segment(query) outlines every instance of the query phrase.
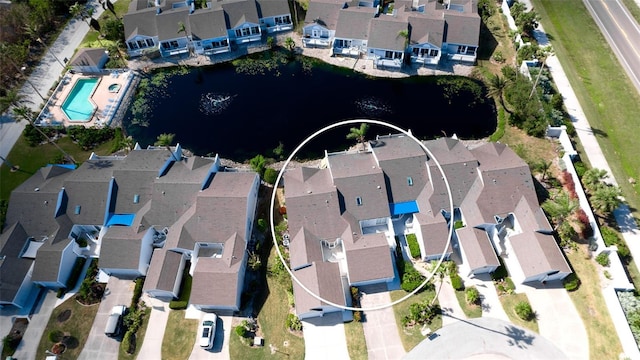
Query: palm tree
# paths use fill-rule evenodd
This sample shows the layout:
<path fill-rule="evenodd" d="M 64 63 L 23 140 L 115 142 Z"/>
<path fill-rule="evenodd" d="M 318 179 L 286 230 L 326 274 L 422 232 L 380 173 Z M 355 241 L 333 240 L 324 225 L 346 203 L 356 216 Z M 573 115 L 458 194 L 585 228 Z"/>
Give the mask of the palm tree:
<path fill-rule="evenodd" d="M 444 261 L 436 270 L 435 275 L 437 275 L 439 281 L 439 285 L 436 293 L 434 297 L 430 302 L 430 306 L 433 306 L 435 302 L 438 298 L 439 292 L 441 291 L 442 285 L 443 285 L 445 276 L 448 275 L 448 267 L 446 266 Z M 432 264 L 436 264 L 435 260 Z"/>
<path fill-rule="evenodd" d="M 175 161 L 176 161 L 180 160 L 176 158 L 174 153 L 171 149 L 171 147 L 170 147 L 173 142 L 175 135 L 176 134 L 170 133 L 163 133 L 159 135 L 158 136 L 154 145 L 157 146 L 163 146 L 168 150 Z"/>
<path fill-rule="evenodd" d="M 607 178 L 608 174 L 606 170 L 596 168 L 592 168 L 584 172 L 581 180 L 586 190 L 590 193 L 594 193 L 598 188 L 598 187 L 602 186 L 603 180 Z"/>
<path fill-rule="evenodd" d="M 364 152 L 365 148 L 365 142 L 366 138 L 365 137 L 367 132 L 370 126 L 366 123 L 361 123 L 359 128 L 354 127 L 350 128 L 350 132 L 349 133 L 346 137 L 348 139 L 354 139 L 360 144 L 362 144 L 362 149 Z"/>
<path fill-rule="evenodd" d="M 501 105 L 506 111 L 510 113 L 505 104 L 504 99 L 504 92 L 508 84 L 507 80 L 499 75 L 494 73 L 489 79 L 488 86 L 489 90 L 487 95 L 491 97 L 498 97 Z"/>
<path fill-rule="evenodd" d="M 94 10 L 93 8 L 87 7 L 77 2 L 69 8 L 71 14 L 73 18 L 76 18 L 86 22 L 89 26 L 91 30 L 91 28 L 95 30 L 99 33 L 100 31 L 100 27 L 98 21 L 92 17 Z M 100 33 L 97 39 L 101 47 L 105 47 L 104 46 L 100 39 Z"/>
<path fill-rule="evenodd" d="M 41 39 L 40 34 L 40 25 L 32 23 L 30 24 L 26 24 L 23 28 L 29 37 L 34 40 L 40 44 L 44 47 L 46 52 L 48 52 L 64 69 L 65 65 L 50 49 L 45 42 Z"/>
<path fill-rule="evenodd" d="M 113 14 L 116 19 L 118 19 L 118 17 L 115 11 L 115 9 L 113 3 L 109 0 L 99 0 L 99 2 L 104 10 L 108 10 Z"/>
<path fill-rule="evenodd" d="M 133 136 L 128 136 L 124 138 L 123 138 L 120 143 L 120 147 L 128 153 L 134 149 L 135 143 L 132 137 Z"/>
<path fill-rule="evenodd" d="M 292 37 L 287 37 L 285 41 L 285 47 L 291 52 L 293 52 L 296 46 L 295 42 Z"/>
<path fill-rule="evenodd" d="M 554 230 L 557 230 L 560 225 L 567 220 L 569 216 L 575 212 L 579 207 L 578 201 L 574 199 L 566 192 L 562 192 L 553 198 L 546 201 L 542 204 L 542 207 L 555 224 Z"/>
<path fill-rule="evenodd" d="M 34 112 L 28 107 L 24 105 L 16 106 L 12 110 L 13 113 L 17 122 L 19 122 L 24 119 L 35 129 L 51 144 L 59 150 L 65 157 L 68 160 L 75 164 L 77 163 L 73 157 L 68 153 L 64 150 L 45 133 L 40 127 L 35 125 L 33 121 L 34 116 Z"/>
<path fill-rule="evenodd" d="M 3 109 L 7 109 L 11 107 L 17 107 L 26 102 L 30 102 L 25 96 L 19 93 L 17 89 L 11 89 L 6 92 L 5 96 L 0 97 L 0 105 Z"/>
<path fill-rule="evenodd" d="M 620 197 L 621 195 L 621 191 L 619 187 L 611 185 L 602 185 L 595 190 L 590 199 L 592 206 L 606 217 L 609 217 L 614 210 L 620 205 L 621 201 Z"/>
<path fill-rule="evenodd" d="M 546 181 L 549 171 L 552 165 L 552 163 L 543 159 L 540 160 L 534 164 L 534 169 L 541 174 L 541 181 Z"/>

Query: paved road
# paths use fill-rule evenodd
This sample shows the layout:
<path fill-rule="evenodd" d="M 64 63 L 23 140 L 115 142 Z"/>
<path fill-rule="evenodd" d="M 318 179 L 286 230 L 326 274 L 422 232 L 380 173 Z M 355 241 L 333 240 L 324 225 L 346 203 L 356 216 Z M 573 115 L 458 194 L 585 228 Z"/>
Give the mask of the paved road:
<path fill-rule="evenodd" d="M 475 359 L 516 359 L 520 360 L 531 359 L 552 359 L 557 360 L 566 359 L 565 355 L 550 342 L 534 333 L 498 319 L 486 317 L 459 321 L 443 327 L 430 337 L 424 340 L 403 358 L 407 359 Z"/>
<path fill-rule="evenodd" d="M 38 92 L 46 98 L 49 90 L 59 78 L 63 69 L 62 65 L 47 51 L 40 63 L 32 72 L 28 79 L 24 84 L 20 91 L 30 103 L 26 104 L 35 111 L 39 113 L 43 101 L 37 93 Z M 88 31 L 90 27 L 83 21 L 75 20 L 71 20 L 59 35 L 57 39 L 49 48 L 55 55 L 58 59 L 63 60 L 64 58 L 71 59 L 77 48 Z M 25 122 L 15 123 L 11 114 L 0 114 L 0 156 L 5 159 L 20 136 L 26 124 Z M 95 8 L 94 17 L 97 18 L 104 11 L 96 0 L 91 0 L 87 5 Z M 0 165 L 4 161 L 0 159 Z"/>
<path fill-rule="evenodd" d="M 111 309 L 116 305 L 124 305 L 128 307 L 130 305 L 135 283 L 130 280 L 121 280 L 113 276 L 109 278 L 103 299 L 100 304 L 86 343 L 79 357 L 80 360 L 111 359 L 117 359 L 120 343 L 118 340 L 106 336 L 104 332 Z"/>
<path fill-rule="evenodd" d="M 624 5 L 618 0 L 584 0 L 585 5 L 598 25 L 617 57 L 638 91 L 640 92 L 640 28 Z"/>

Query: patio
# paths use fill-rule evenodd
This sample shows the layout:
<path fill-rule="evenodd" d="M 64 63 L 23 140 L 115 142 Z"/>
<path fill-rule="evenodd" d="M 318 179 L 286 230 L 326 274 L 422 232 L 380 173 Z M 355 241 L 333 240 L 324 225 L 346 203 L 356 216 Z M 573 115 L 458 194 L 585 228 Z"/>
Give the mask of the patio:
<path fill-rule="evenodd" d="M 66 127 L 73 125 L 81 125 L 86 127 L 103 126 L 109 126 L 123 99 L 134 77 L 134 73 L 130 70 L 111 70 L 98 73 L 86 74 L 67 72 L 63 77 L 36 120 L 36 124 L 43 126 L 61 125 Z M 86 121 L 71 121 L 62 109 L 62 106 L 76 84 L 81 79 L 89 79 L 91 78 L 99 80 L 89 99 L 94 108 L 91 118 Z"/>

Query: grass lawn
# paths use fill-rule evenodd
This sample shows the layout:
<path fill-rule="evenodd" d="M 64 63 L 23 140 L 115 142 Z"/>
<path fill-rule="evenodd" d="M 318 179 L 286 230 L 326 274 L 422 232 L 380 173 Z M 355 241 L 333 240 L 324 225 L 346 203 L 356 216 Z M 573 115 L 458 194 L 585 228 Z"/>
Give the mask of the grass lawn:
<path fill-rule="evenodd" d="M 482 316 L 482 306 L 475 304 L 468 304 L 466 300 L 465 291 L 455 291 L 456 297 L 463 311 L 468 318 L 477 318 Z"/>
<path fill-rule="evenodd" d="M 362 322 L 350 321 L 352 322 L 345 323 L 344 326 L 347 343 L 348 350 L 349 354 L 351 360 L 367 360 L 367 349 L 363 327 Z"/>
<path fill-rule="evenodd" d="M 481 25 L 480 47 L 478 51 L 477 68 L 485 77 L 489 74 L 500 74 L 500 68 L 506 64 L 513 64 L 515 57 L 515 50 L 512 41 L 509 36 L 509 28 L 506 19 L 502 13 L 498 11 L 498 7 L 494 2 L 490 2 L 494 11 L 487 21 Z M 504 63 L 499 63 L 491 59 L 497 54 L 501 54 L 504 59 Z"/>
<path fill-rule="evenodd" d="M 268 290 L 265 291 L 267 298 L 258 313 L 257 318 L 260 329 L 264 338 L 264 347 L 251 347 L 242 343 L 242 341 L 234 331 L 231 332 L 230 345 L 230 359 L 250 359 L 254 360 L 259 359 L 273 358 L 288 359 L 303 359 L 305 355 L 304 339 L 291 333 L 286 326 L 286 321 L 289 310 L 287 295 L 285 284 L 279 283 L 275 277 L 267 277 L 267 286 Z M 270 255 L 268 261 L 269 264 L 277 260 L 275 250 L 271 249 Z M 276 347 L 278 351 L 271 355 L 270 344 Z M 286 342 L 289 346 L 284 346 Z"/>
<path fill-rule="evenodd" d="M 637 115 L 640 111 L 640 96 L 632 84 L 581 0 L 533 0 L 533 5 L 540 16 L 542 25 L 550 35 L 552 44 L 600 144 L 612 170 L 637 219 L 638 215 L 640 181 L 633 185 L 628 182 L 629 177 L 640 180 L 640 144 L 636 139 L 636 135 L 640 129 L 640 119 Z"/>
<path fill-rule="evenodd" d="M 25 140 L 22 135 L 15 144 L 7 158 L 10 163 L 21 168 L 15 172 L 10 172 L 10 167 L 3 163 L 0 169 L 0 199 L 8 200 L 11 192 L 19 185 L 31 176 L 40 168 L 50 163 L 55 163 L 61 156 L 60 151 L 50 144 L 41 145 L 36 147 L 30 147 Z M 108 155 L 113 145 L 113 140 L 103 144 L 91 151 L 84 151 L 77 145 L 73 143 L 69 136 L 61 137 L 57 142 L 58 145 L 72 156 L 79 164 L 87 159 L 94 152 L 100 155 Z"/>
<path fill-rule="evenodd" d="M 136 359 L 139 352 L 143 344 L 143 342 L 146 332 L 149 318 L 151 311 L 151 307 L 146 307 L 145 314 L 143 318 L 142 323 L 136 335 L 136 351 L 132 354 L 127 354 L 121 343 L 119 350 L 118 358 L 119 360 Z"/>
<path fill-rule="evenodd" d="M 536 320 L 526 321 L 522 320 L 515 312 L 515 308 L 518 303 L 522 301 L 528 301 L 528 297 L 524 293 L 518 294 L 515 293 L 510 295 L 501 295 L 499 298 L 506 313 L 512 323 L 516 325 L 533 331 L 539 333 L 538 325 Z M 535 312 L 535 308 L 532 310 Z"/>
<path fill-rule="evenodd" d="M 79 48 L 86 47 L 102 47 L 98 41 L 98 32 L 91 28 L 87 33 L 83 39 Z M 131 0 L 119 0 L 113 3 L 114 9 L 119 19 L 122 19 L 124 15 L 128 12 L 128 8 Z M 104 29 L 105 24 L 107 20 L 110 20 L 115 18 L 113 14 L 110 10 L 105 10 L 98 19 L 101 29 Z M 112 43 L 111 41 L 104 39 L 99 40 L 106 46 Z"/>
<path fill-rule="evenodd" d="M 45 354 L 45 350 L 50 350 L 54 343 L 50 341 L 48 336 L 51 331 L 58 330 L 71 337 L 67 344 L 67 348 L 64 354 L 64 358 L 73 359 L 77 359 L 86 342 L 88 336 L 99 307 L 99 304 L 88 306 L 81 305 L 72 297 L 54 309 L 38 346 L 37 354 Z"/>
<path fill-rule="evenodd" d="M 393 308 L 399 333 L 403 343 L 404 349 L 408 352 L 426 338 L 420 333 L 421 327 L 404 328 L 401 323 L 402 317 L 409 313 L 409 308 L 411 304 L 426 301 L 431 301 L 435 295 L 435 291 L 430 290 L 426 290 L 392 307 Z M 428 325 L 432 332 L 442 328 L 442 315 L 437 315 L 434 319 L 431 324 Z M 391 301 L 395 301 L 405 296 L 407 293 L 402 290 L 398 290 L 390 292 Z"/>
<path fill-rule="evenodd" d="M 586 328 L 589 340 L 589 353 L 591 359 L 611 359 L 618 358 L 618 354 L 622 353 L 622 347 L 619 340 L 605 302 L 601 292 L 601 287 L 599 277 L 596 268 L 597 264 L 592 260 L 587 258 L 584 246 L 580 245 L 578 251 L 567 252 L 567 256 L 575 272 L 580 279 L 581 283 L 580 287 L 576 291 L 568 292 L 581 317 Z"/>
<path fill-rule="evenodd" d="M 194 319 L 185 319 L 185 310 L 171 310 L 168 319 L 162 343 L 161 353 L 163 359 L 168 359 L 177 360 L 189 358 L 196 340 L 196 333 L 198 325 L 198 321 Z"/>

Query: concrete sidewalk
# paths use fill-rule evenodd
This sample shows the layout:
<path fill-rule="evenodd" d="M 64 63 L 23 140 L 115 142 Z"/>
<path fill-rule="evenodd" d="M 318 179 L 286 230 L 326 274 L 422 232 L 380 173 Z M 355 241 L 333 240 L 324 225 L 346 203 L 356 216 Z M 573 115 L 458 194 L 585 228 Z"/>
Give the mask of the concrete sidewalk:
<path fill-rule="evenodd" d="M 38 346 L 50 317 L 55 307 L 57 298 L 56 296 L 56 292 L 49 290 L 41 290 L 45 292 L 44 297 L 41 301 L 32 317 L 31 318 L 22 340 L 13 356 L 16 359 L 35 359 L 44 357 L 45 354 L 37 354 L 37 350 Z"/>
<path fill-rule="evenodd" d="M 400 336 L 392 306 L 378 310 L 364 312 L 365 319 L 362 323 L 366 341 L 368 353 L 368 359 L 372 360 L 379 359 L 400 359 L 406 354 Z M 363 286 L 360 289 L 363 294 L 360 305 L 364 308 L 370 308 L 391 303 L 391 298 L 384 284 L 378 284 Z"/>
<path fill-rule="evenodd" d="M 149 297 L 145 293 L 142 297 L 146 305 L 152 308 L 149 318 L 146 331 L 138 357 L 140 359 L 161 359 L 161 347 L 170 310 L 165 302 Z"/>
<path fill-rule="evenodd" d="M 43 100 L 36 92 L 33 87 L 46 98 L 49 90 L 59 78 L 64 69 L 60 63 L 49 52 L 54 53 L 57 58 L 61 60 L 71 58 L 90 28 L 86 22 L 74 19 L 67 24 L 56 40 L 49 48 L 50 52 L 46 51 L 38 66 L 34 68 L 28 79 L 23 85 L 19 92 L 28 101 L 26 105 L 36 112 L 40 111 Z M 16 123 L 13 118 L 12 114 L 0 114 L 0 156 L 5 159 L 9 153 L 24 129 L 27 123 L 23 121 Z M 86 5 L 95 8 L 94 18 L 98 18 L 104 11 L 101 5 L 95 0 L 91 0 Z M 0 159 L 0 165 L 4 161 Z"/>

